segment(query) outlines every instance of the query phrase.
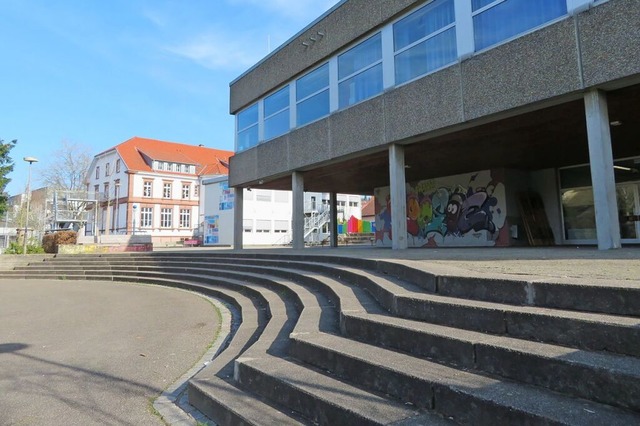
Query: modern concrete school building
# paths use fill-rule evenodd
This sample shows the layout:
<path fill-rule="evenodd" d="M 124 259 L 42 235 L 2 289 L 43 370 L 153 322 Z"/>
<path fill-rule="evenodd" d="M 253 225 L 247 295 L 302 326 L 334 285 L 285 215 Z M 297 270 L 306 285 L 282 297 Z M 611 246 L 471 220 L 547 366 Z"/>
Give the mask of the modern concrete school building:
<path fill-rule="evenodd" d="M 293 247 L 303 247 L 303 191 L 376 194 L 378 242 L 400 249 L 409 246 L 465 245 L 510 245 L 523 243 L 524 210 L 517 203 L 522 192 L 540 194 L 556 244 L 592 243 L 603 249 L 620 247 L 621 243 L 639 243 L 640 123 L 640 1 L 530 0 L 344 0 L 231 83 L 230 112 L 236 116 L 236 154 L 230 161 L 230 186 L 293 190 Z M 236 218 L 235 246 L 242 244 L 242 217 Z"/>

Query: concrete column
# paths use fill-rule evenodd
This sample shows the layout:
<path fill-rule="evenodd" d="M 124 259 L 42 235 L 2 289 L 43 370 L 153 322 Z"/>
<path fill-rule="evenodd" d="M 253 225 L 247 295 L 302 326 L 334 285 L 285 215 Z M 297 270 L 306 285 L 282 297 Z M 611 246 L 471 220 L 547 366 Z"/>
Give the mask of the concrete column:
<path fill-rule="evenodd" d="M 406 208 L 406 188 L 405 169 L 404 146 L 393 144 L 389 148 L 390 195 L 391 203 L 392 248 L 395 250 L 408 248 L 406 217 L 407 219 Z"/>
<path fill-rule="evenodd" d="M 234 217 L 233 226 L 233 247 L 235 250 L 239 250 L 243 249 L 243 235 L 244 231 L 243 226 L 243 207 L 244 203 L 243 194 L 243 188 L 237 187 L 234 190 L 234 206 L 233 219 Z"/>
<path fill-rule="evenodd" d="M 298 172 L 293 172 L 292 177 L 292 247 L 299 250 L 304 248 L 304 217 L 305 219 L 304 210 L 304 179 L 302 173 Z"/>
<path fill-rule="evenodd" d="M 598 246 L 600 250 L 612 249 L 621 247 L 620 229 L 617 208 L 616 191 L 609 119 L 606 93 L 599 90 L 591 90 L 584 95 L 587 129 L 590 163 L 595 209 Z"/>
<path fill-rule="evenodd" d="M 330 215 L 331 213 L 330 222 L 330 232 L 331 234 L 330 245 L 335 248 L 338 247 L 338 224 L 337 217 L 338 219 L 337 204 L 337 193 L 331 191 L 330 196 Z"/>

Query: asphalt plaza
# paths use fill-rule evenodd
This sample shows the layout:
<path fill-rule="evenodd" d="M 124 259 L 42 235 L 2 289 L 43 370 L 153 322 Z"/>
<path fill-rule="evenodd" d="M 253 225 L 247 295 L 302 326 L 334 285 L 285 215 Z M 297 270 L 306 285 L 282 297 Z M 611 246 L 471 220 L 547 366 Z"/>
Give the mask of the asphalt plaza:
<path fill-rule="evenodd" d="M 100 281 L 96 282 L 57 280 L 1 280 L 0 285 L 0 425 L 160 425 L 164 424 L 152 407 L 154 399 L 199 361 L 214 339 L 219 325 L 218 314 L 210 301 L 193 293 L 158 286 Z"/>

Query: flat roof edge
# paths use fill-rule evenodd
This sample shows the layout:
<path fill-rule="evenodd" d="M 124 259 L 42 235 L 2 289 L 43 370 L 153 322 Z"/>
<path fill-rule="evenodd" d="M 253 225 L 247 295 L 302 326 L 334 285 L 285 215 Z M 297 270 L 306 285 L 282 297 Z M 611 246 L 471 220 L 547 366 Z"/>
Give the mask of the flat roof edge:
<path fill-rule="evenodd" d="M 341 0 L 333 6 L 328 10 L 309 24 L 295 34 L 275 49 L 268 54 L 263 58 L 240 75 L 229 83 L 230 87 L 250 73 L 261 65 L 275 55 L 286 46 L 292 42 L 305 32 L 328 16 L 341 6 L 349 0 Z"/>

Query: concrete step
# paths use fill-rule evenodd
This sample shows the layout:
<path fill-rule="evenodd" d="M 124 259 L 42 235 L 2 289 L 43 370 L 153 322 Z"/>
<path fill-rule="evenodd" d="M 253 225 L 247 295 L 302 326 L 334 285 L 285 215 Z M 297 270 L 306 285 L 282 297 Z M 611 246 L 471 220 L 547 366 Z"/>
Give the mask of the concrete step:
<path fill-rule="evenodd" d="M 407 421 L 412 421 L 416 424 L 431 425 L 453 424 L 438 415 L 419 411 L 414 408 L 366 391 L 292 362 L 269 356 L 258 358 L 238 358 L 236 365 L 236 379 L 241 386 L 275 402 L 280 405 L 289 407 L 298 412 L 315 424 L 330 425 L 384 425 Z"/>
<path fill-rule="evenodd" d="M 489 424 L 497 419 L 503 424 L 566 424 L 581 425 L 592 424 L 627 425 L 640 423 L 640 413 L 617 409 L 609 406 L 567 396 L 540 388 L 497 379 L 457 369 L 364 343 L 351 341 L 342 337 L 323 333 L 293 335 L 292 355 L 323 370 L 328 370 L 339 376 L 356 384 L 388 394 L 415 405 L 432 409 L 463 424 Z"/>
<path fill-rule="evenodd" d="M 386 315 L 363 313 L 344 313 L 342 329 L 344 336 L 366 343 L 397 350 L 460 368 L 477 371 L 551 389 L 563 393 L 611 405 L 640 411 L 640 359 L 601 352 L 578 351 L 571 348 L 500 336 L 492 336 L 481 333 L 413 321 Z"/>

